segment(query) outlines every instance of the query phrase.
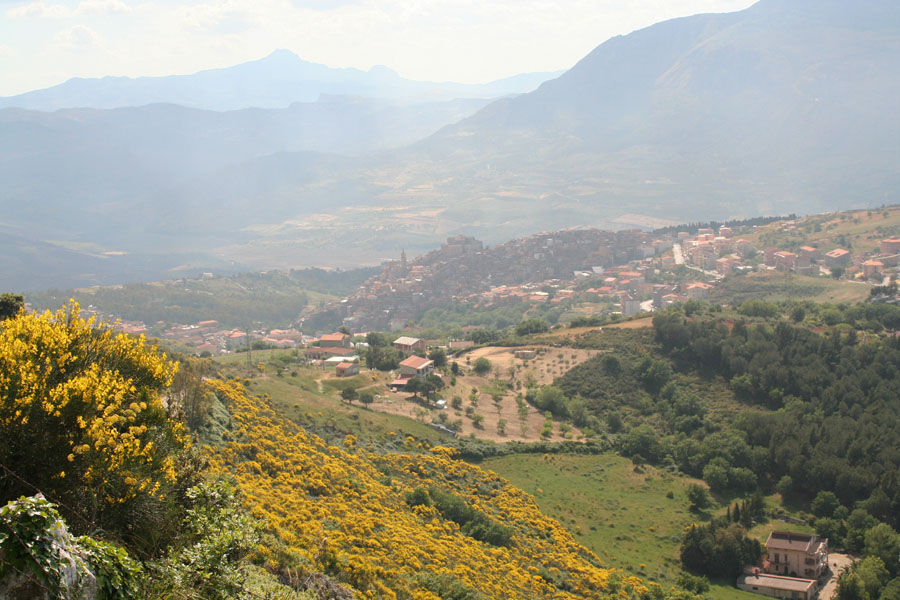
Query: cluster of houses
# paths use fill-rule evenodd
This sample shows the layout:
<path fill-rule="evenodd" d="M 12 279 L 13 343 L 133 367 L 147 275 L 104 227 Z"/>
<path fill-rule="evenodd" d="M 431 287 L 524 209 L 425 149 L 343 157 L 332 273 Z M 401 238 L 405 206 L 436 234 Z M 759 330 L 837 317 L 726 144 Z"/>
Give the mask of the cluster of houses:
<path fill-rule="evenodd" d="M 750 263 L 761 253 L 764 265 L 777 270 L 807 275 L 830 275 L 834 268 L 843 268 L 843 277 L 880 283 L 885 275 L 896 272 L 900 262 L 900 236 L 881 240 L 879 251 L 855 256 L 850 251 L 839 247 L 825 252 L 813 246 L 803 245 L 793 251 L 769 247 L 757 249 L 754 244 L 743 238 L 735 239 L 734 231 L 729 227 L 723 226 L 716 232 L 709 228 L 700 228 L 695 236 L 683 231 L 677 234 L 677 242 L 682 245 L 685 264 L 713 272 L 723 276 L 742 270 L 748 271 L 754 268 Z M 788 221 L 781 225 L 781 229 L 789 234 L 797 231 L 796 223 Z M 666 268 L 674 258 L 662 260 L 662 267 Z"/>
<path fill-rule="evenodd" d="M 672 246 L 671 236 L 655 236 L 639 230 L 612 231 L 572 229 L 548 233 L 541 233 L 488 248 L 474 238 L 462 236 L 451 237 L 440 248 L 409 262 L 403 252 L 400 259 L 386 264 L 381 273 L 371 278 L 355 293 L 322 309 L 343 320 L 343 324 L 353 330 L 399 330 L 433 306 L 452 300 L 471 300 L 479 298 L 497 304 L 512 302 L 551 302 L 554 298 L 542 288 L 550 282 L 593 277 L 604 269 L 656 256 Z"/>
<path fill-rule="evenodd" d="M 879 251 L 863 255 L 853 256 L 847 249 L 837 248 L 822 253 L 818 248 L 810 246 L 801 246 L 797 252 L 767 248 L 763 250 L 766 265 L 780 270 L 809 275 L 830 274 L 834 268 L 843 268 L 843 278 L 880 283 L 886 275 L 897 272 L 897 268 L 900 264 L 900 238 L 890 238 L 881 241 Z"/>
<path fill-rule="evenodd" d="M 771 532 L 765 544 L 766 558 L 760 567 L 751 567 L 737 580 L 737 587 L 743 590 L 772 597 L 794 600 L 812 600 L 817 597 L 820 580 L 828 574 L 828 540 L 816 535 L 777 530 Z"/>
<path fill-rule="evenodd" d="M 438 249 L 409 262 L 404 251 L 398 261 L 392 261 L 350 296 L 320 309 L 352 330 L 393 331 L 407 327 L 428 309 L 454 299 L 485 307 L 522 303 L 555 304 L 571 301 L 610 302 L 626 317 L 634 314 L 652 309 L 707 297 L 722 276 L 763 267 L 809 275 L 830 275 L 834 269 L 843 269 L 843 277 L 880 284 L 900 269 L 900 236 L 883 239 L 877 252 L 855 256 L 841 247 L 825 251 L 811 246 L 801 246 L 792 251 L 768 247 L 760 249 L 740 235 L 746 228 L 723 226 L 717 229 L 699 228 L 695 234 L 681 232 L 656 236 L 639 230 L 610 231 L 573 229 L 538 234 L 489 248 L 473 237 L 452 236 Z M 162 336 L 195 348 L 197 352 L 215 354 L 244 349 L 259 340 L 270 347 L 297 348 L 320 342 L 310 355 L 315 361 L 355 355 L 354 349 L 327 334 L 317 341 L 295 329 L 252 331 L 222 328 L 212 319 L 188 325 L 169 325 Z M 650 273 L 666 273 L 682 263 L 699 271 L 696 280 L 670 285 L 648 282 Z M 146 333 L 148 328 L 141 322 L 120 322 L 120 330 L 136 334 Z M 799 231 L 796 222 L 787 221 L 779 227 L 789 235 Z M 597 282 L 585 290 L 584 281 Z"/>

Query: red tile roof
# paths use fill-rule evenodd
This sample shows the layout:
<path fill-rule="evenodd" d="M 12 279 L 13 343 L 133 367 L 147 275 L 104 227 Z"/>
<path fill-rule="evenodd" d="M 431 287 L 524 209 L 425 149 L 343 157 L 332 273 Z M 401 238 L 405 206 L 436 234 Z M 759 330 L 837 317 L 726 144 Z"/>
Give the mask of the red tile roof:
<path fill-rule="evenodd" d="M 426 358 L 421 357 L 417 356 L 411 356 L 398 364 L 398 365 L 412 368 L 418 370 L 433 362 Z"/>

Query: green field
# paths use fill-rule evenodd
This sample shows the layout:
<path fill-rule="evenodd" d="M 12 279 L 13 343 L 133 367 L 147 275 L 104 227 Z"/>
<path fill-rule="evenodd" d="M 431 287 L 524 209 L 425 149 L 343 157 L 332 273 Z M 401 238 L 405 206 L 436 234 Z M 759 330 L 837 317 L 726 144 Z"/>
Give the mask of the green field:
<path fill-rule="evenodd" d="M 481 465 L 499 474 L 515 485 L 533 494 L 544 512 L 560 520 L 576 533 L 579 541 L 592 550 L 608 565 L 623 568 L 656 581 L 671 580 L 679 571 L 677 550 L 684 528 L 698 518 L 689 512 L 686 489 L 695 480 L 677 476 L 650 466 L 635 467 L 630 460 L 614 454 L 588 456 L 557 455 L 543 456 L 520 455 L 487 460 Z"/>
<path fill-rule="evenodd" d="M 680 570 L 678 551 L 684 527 L 709 515 L 696 515 L 689 512 L 686 491 L 689 485 L 699 481 L 647 466 L 636 467 L 631 461 L 615 454 L 588 456 L 558 455 L 519 455 L 485 460 L 482 466 L 506 478 L 514 485 L 533 494 L 543 513 L 557 519 L 575 533 L 578 541 L 598 555 L 605 565 L 621 568 L 664 586 L 671 585 Z M 713 583 L 710 597 L 719 600 L 750 600 L 759 596 L 737 590 L 727 582 Z M 766 535 L 773 525 L 761 526 L 760 533 Z"/>

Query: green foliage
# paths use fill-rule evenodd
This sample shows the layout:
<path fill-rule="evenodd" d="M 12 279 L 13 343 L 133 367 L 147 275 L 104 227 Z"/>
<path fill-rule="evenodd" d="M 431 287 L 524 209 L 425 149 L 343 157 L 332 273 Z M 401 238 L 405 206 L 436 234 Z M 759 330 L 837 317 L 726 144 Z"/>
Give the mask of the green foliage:
<path fill-rule="evenodd" d="M 443 517 L 460 525 L 462 532 L 477 540 L 486 542 L 496 546 L 508 546 L 511 540 L 512 529 L 493 520 L 484 513 L 470 506 L 460 497 L 433 486 L 428 489 L 428 493 L 433 502 L 434 507 L 440 512 Z"/>
<path fill-rule="evenodd" d="M 778 306 L 772 303 L 756 299 L 751 299 L 743 302 L 738 309 L 738 312 L 744 316 L 757 317 L 768 319 L 774 318 L 780 313 Z"/>
<path fill-rule="evenodd" d="M 202 483 L 188 490 L 186 494 L 187 509 L 181 525 L 179 536 L 164 559 L 151 562 L 148 568 L 149 576 L 145 591 L 149 597 L 197 597 L 207 600 L 227 600 L 244 597 L 246 574 L 241 564 L 259 542 L 259 525 L 240 504 L 235 488 L 223 479 Z"/>
<path fill-rule="evenodd" d="M 836 509 L 841 506 L 840 502 L 835 494 L 830 491 L 820 491 L 813 500 L 810 506 L 812 513 L 817 517 L 832 517 Z"/>
<path fill-rule="evenodd" d="M 8 292 L 0 294 L 0 321 L 13 317 L 24 307 L 24 296 Z"/>
<path fill-rule="evenodd" d="M 542 411 L 548 411 L 555 416 L 560 417 L 568 416 L 569 412 L 567 406 L 567 398 L 560 388 L 553 386 L 543 386 L 534 393 L 530 390 L 528 396 L 533 397 L 533 404 Z"/>
<path fill-rule="evenodd" d="M 620 450 L 623 455 L 631 457 L 638 457 L 651 462 L 655 462 L 660 460 L 664 453 L 663 449 L 659 441 L 659 436 L 655 429 L 650 426 L 645 424 L 634 428 L 629 431 L 622 440 L 620 444 Z"/>
<path fill-rule="evenodd" d="M 39 495 L 10 502 L 0 509 L 0 574 L 0 579 L 10 576 L 20 575 L 48 592 L 54 598 L 78 597 L 91 577 L 95 578 L 98 590 L 97 600 L 136 600 L 143 597 L 139 592 L 140 565 L 131 559 L 123 549 L 88 537 L 73 538 L 69 533 L 55 506 Z"/>
<path fill-rule="evenodd" d="M 485 357 L 479 357 L 475 362 L 473 366 L 474 372 L 480 376 L 484 376 L 491 370 L 492 366 L 490 360 Z"/>
<path fill-rule="evenodd" d="M 705 577 L 692 575 L 689 573 L 681 572 L 676 579 L 676 583 L 679 587 L 699 595 L 703 595 L 710 591 L 710 587 L 709 580 Z"/>
<path fill-rule="evenodd" d="M 747 536 L 745 531 L 740 525 L 714 520 L 707 525 L 695 525 L 688 528 L 683 537 L 680 553 L 682 564 L 686 570 L 712 577 L 734 579 L 742 572 L 744 565 L 758 563 L 763 550 L 760 542 Z"/>
<path fill-rule="evenodd" d="M 365 407 L 373 403 L 375 399 L 373 392 L 368 390 L 365 390 L 359 393 L 359 400 Z"/>
<path fill-rule="evenodd" d="M 401 351 L 388 345 L 373 345 L 366 349 L 365 356 L 366 368 L 388 371 L 398 368 L 399 363 L 404 357 Z"/>
<path fill-rule="evenodd" d="M 411 507 L 423 505 L 426 506 L 432 506 L 432 501 L 428 491 L 428 490 L 423 487 L 419 486 L 409 491 L 404 496 L 405 502 Z"/>
<path fill-rule="evenodd" d="M 890 579 L 890 574 L 886 568 L 884 563 L 879 557 L 869 556 L 854 564 L 840 575 L 838 579 L 838 586 L 836 598 L 840 600 L 873 600 L 886 598 L 882 593 Z M 895 590 L 897 585 L 892 583 Z"/>
<path fill-rule="evenodd" d="M 377 347 L 379 348 L 391 346 L 391 339 L 386 333 L 378 332 L 371 332 L 366 335 L 366 343 L 371 347 Z"/>
<path fill-rule="evenodd" d="M 518 336 L 523 336 L 542 333 L 549 331 L 549 325 L 545 320 L 537 318 L 530 318 L 524 320 L 517 325 L 515 329 L 515 334 Z"/>
<path fill-rule="evenodd" d="M 435 368 L 441 368 L 445 366 L 447 362 L 446 352 L 441 348 L 437 348 L 428 354 L 428 358 L 434 362 Z"/>
<path fill-rule="evenodd" d="M 879 523 L 866 531 L 864 538 L 865 542 L 864 551 L 865 555 L 878 558 L 882 561 L 890 575 L 894 577 L 900 576 L 900 536 L 892 527 L 885 523 Z"/>
<path fill-rule="evenodd" d="M 687 493 L 691 511 L 697 511 L 704 510 L 710 506 L 710 498 L 705 488 L 698 484 L 691 484 L 688 488 Z"/>
<path fill-rule="evenodd" d="M 417 581 L 426 589 L 434 594 L 442 600 L 484 600 L 484 596 L 477 591 L 467 586 L 452 575 L 448 573 L 433 573 L 425 572 L 416 575 Z"/>

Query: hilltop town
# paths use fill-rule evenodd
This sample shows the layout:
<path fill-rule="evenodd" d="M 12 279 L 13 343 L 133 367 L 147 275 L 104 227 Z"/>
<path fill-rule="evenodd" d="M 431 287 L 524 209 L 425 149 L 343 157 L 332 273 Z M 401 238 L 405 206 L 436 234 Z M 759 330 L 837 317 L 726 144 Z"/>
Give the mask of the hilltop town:
<path fill-rule="evenodd" d="M 855 244 L 836 224 L 865 221 L 866 211 L 777 220 L 771 219 L 717 226 L 695 226 L 649 232 L 633 229 L 614 232 L 594 229 L 572 229 L 541 233 L 488 248 L 474 237 L 453 236 L 437 249 L 410 260 L 404 251 L 348 296 L 312 309 L 288 327 L 227 328 L 210 319 L 189 324 L 155 323 L 155 334 L 202 354 L 219 354 L 256 347 L 295 348 L 311 345 L 318 334 L 332 332 L 341 326 L 353 332 L 409 330 L 431 308 L 461 303 L 476 311 L 508 306 L 558 307 L 571 317 L 628 317 L 684 301 L 708 298 L 723 281 L 754 273 L 790 273 L 816 281 L 848 281 L 880 287 L 887 294 L 900 266 L 900 238 L 895 234 L 877 238 L 879 232 L 893 232 L 892 228 L 876 226 Z M 132 334 L 149 333 L 151 327 L 141 321 L 121 321 L 117 327 Z M 894 206 L 875 216 L 900 214 Z M 883 294 L 876 300 L 893 302 L 892 296 Z"/>

